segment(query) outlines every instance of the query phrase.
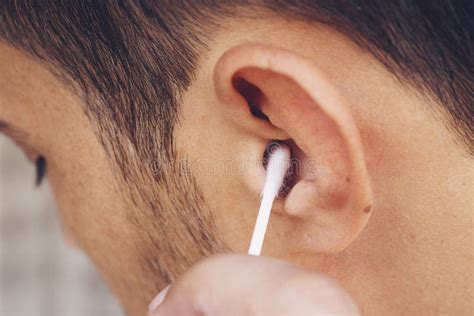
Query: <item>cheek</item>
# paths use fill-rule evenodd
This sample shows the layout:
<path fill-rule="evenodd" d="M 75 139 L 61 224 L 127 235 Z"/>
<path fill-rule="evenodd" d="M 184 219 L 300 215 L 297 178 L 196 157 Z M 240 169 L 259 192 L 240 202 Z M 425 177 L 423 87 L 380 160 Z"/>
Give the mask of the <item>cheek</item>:
<path fill-rule="evenodd" d="M 132 228 L 129 213 L 136 211 L 122 196 L 122 192 L 117 189 L 118 185 L 107 164 L 101 164 L 97 159 L 94 163 L 84 159 L 78 160 L 52 161 L 49 165 L 48 176 L 58 207 L 62 225 L 67 235 L 71 236 L 79 247 L 92 261 L 112 291 L 119 297 L 126 297 L 132 288 L 137 290 L 137 298 L 139 298 L 139 291 L 144 290 L 142 263 L 137 248 L 140 241 L 140 234 Z M 97 166 L 94 168 L 87 168 L 87 166 Z"/>
<path fill-rule="evenodd" d="M 97 178 L 87 176 L 83 173 L 79 174 L 69 171 L 63 172 L 53 168 L 50 163 L 48 172 L 48 176 L 58 207 L 59 214 L 66 229 L 70 231 L 75 237 L 81 240 L 85 238 L 92 238 L 90 231 L 95 231 L 102 227 L 101 223 L 104 223 L 113 216 L 119 216 L 121 212 L 117 211 L 113 215 L 110 202 L 116 203 L 117 199 L 108 198 L 110 194 L 105 186 L 98 183 Z M 115 209 L 119 210 L 116 205 Z"/>
<path fill-rule="evenodd" d="M 128 230 L 126 211 L 130 209 L 117 188 L 117 183 L 113 176 L 107 163 L 96 155 L 94 160 L 85 153 L 81 155 L 71 155 L 69 159 L 54 160 L 55 157 L 66 157 L 67 150 L 60 155 L 50 155 L 53 159 L 48 159 L 48 178 L 58 206 L 58 212 L 64 229 L 91 258 L 96 264 L 102 266 L 106 257 L 118 251 L 122 253 L 127 252 L 124 248 L 122 240 L 127 238 Z M 73 157 L 82 157 L 77 160 Z"/>

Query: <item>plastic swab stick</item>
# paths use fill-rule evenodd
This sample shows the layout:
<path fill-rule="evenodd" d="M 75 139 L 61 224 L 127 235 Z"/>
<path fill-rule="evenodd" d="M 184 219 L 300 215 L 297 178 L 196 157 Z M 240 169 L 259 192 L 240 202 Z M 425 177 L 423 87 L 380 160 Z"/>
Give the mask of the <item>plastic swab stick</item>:
<path fill-rule="evenodd" d="M 249 247 L 248 254 L 257 256 L 261 254 L 262 247 L 274 200 L 279 192 L 290 164 L 290 150 L 288 146 L 282 143 L 273 143 L 268 147 L 269 153 L 266 180 L 261 194 L 262 198 L 255 226 Z"/>

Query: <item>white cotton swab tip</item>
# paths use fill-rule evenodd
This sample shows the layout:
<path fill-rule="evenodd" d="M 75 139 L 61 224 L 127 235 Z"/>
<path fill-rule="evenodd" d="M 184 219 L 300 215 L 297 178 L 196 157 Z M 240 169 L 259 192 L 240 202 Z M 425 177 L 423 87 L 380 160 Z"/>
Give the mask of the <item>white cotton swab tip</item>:
<path fill-rule="evenodd" d="M 285 176 L 290 165 L 290 148 L 285 143 L 278 143 L 274 142 L 266 149 L 269 151 L 266 180 L 261 195 L 262 195 L 262 199 L 253 233 L 249 247 L 248 254 L 257 256 L 261 254 L 264 239 L 270 216 L 273 203 L 283 183 Z"/>

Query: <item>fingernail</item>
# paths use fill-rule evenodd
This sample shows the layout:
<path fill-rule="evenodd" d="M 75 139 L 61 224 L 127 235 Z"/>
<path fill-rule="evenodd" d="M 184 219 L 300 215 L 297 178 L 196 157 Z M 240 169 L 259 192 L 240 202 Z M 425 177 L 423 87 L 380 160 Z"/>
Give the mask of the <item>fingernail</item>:
<path fill-rule="evenodd" d="M 152 312 L 156 310 L 159 305 L 163 302 L 170 288 L 171 284 L 170 284 L 161 291 L 150 303 L 148 308 L 150 312 Z"/>

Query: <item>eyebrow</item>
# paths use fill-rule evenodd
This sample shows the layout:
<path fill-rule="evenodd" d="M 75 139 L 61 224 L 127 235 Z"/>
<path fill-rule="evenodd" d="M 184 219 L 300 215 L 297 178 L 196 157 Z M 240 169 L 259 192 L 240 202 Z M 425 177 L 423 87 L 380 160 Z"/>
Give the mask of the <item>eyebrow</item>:
<path fill-rule="evenodd" d="M 22 142 L 28 138 L 28 133 L 25 131 L 8 123 L 0 118 L 0 132 L 2 132 L 8 136 L 20 142 Z"/>

